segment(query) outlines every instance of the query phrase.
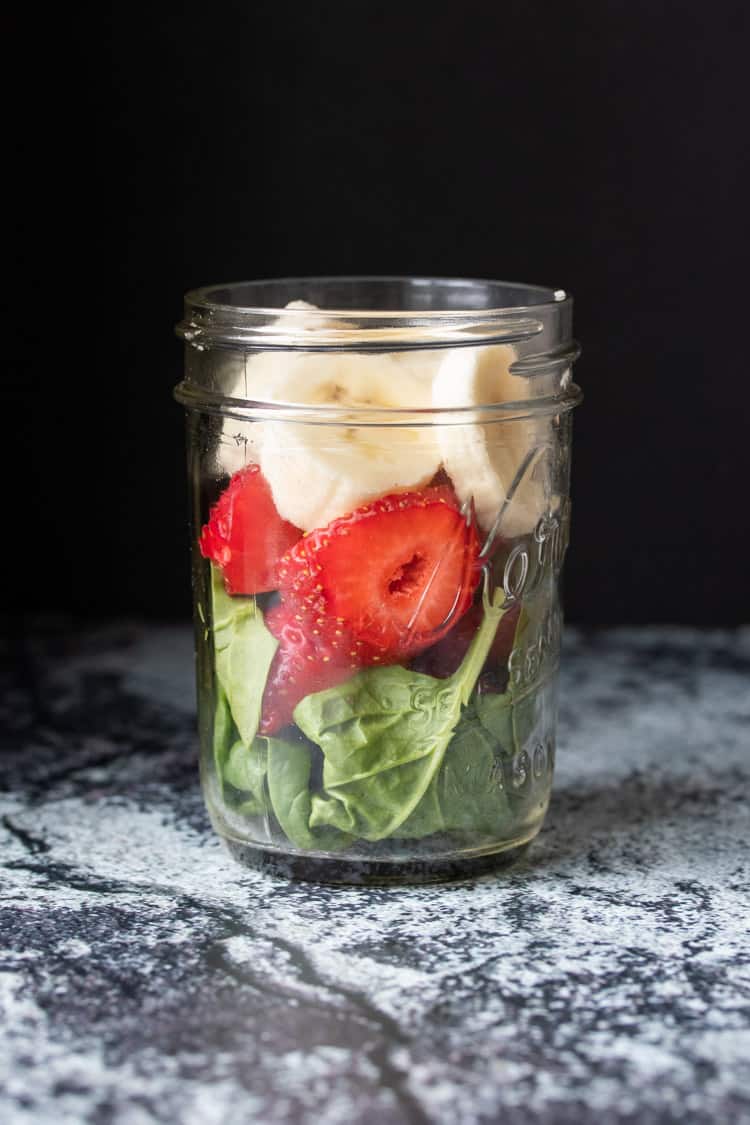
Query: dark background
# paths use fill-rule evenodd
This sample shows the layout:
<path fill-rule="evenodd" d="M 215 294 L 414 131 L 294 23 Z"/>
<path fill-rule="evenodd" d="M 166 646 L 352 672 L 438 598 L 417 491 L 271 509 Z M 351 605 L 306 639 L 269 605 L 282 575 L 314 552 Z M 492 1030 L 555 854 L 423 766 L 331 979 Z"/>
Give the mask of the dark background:
<path fill-rule="evenodd" d="M 431 5 L 417 13 L 399 5 L 195 4 L 105 8 L 90 17 L 57 81 L 47 83 L 42 143 L 18 142 L 30 186 L 46 185 L 44 210 L 67 245 L 54 286 L 43 279 L 49 248 L 33 247 L 41 212 L 32 204 L 17 220 L 26 245 L 18 261 L 27 301 L 11 428 L 21 441 L 7 526 L 15 566 L 4 596 L 11 611 L 185 618 L 190 611 L 182 416 L 170 393 L 180 376 L 181 350 L 172 333 L 186 288 L 207 283 L 291 274 L 404 273 L 497 277 L 565 287 L 576 298 L 576 334 L 585 348 L 576 372 L 586 396 L 575 422 L 572 542 L 565 581 L 568 620 L 584 623 L 674 621 L 721 624 L 750 620 L 748 508 L 750 399 L 746 344 L 747 88 L 748 17 L 745 3 L 499 2 Z M 55 99 L 74 90 L 75 120 L 55 119 Z M 54 304 L 66 327 L 53 335 L 39 311 Z"/>

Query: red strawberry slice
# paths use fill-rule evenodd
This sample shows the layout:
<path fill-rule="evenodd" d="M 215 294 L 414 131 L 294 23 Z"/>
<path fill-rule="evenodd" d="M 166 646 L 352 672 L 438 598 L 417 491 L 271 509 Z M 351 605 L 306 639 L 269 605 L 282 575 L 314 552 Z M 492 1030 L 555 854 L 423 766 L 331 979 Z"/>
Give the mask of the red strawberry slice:
<path fill-rule="evenodd" d="M 481 572 L 477 563 L 480 546 L 474 520 L 463 515 L 452 489 L 444 485 L 416 491 L 392 494 L 364 506 L 299 540 L 279 565 L 279 587 L 285 599 L 313 617 L 323 636 L 330 637 L 338 627 L 349 631 L 360 664 L 397 662 L 436 642 L 450 630 L 469 607 Z"/>
<path fill-rule="evenodd" d="M 302 532 L 280 517 L 274 505 L 270 488 L 257 465 L 251 464 L 234 474 L 229 484 L 211 511 L 208 523 L 203 527 L 199 541 L 201 553 L 221 567 L 227 591 L 231 594 L 246 595 L 270 591 L 277 588 L 276 569 L 280 558 L 300 537 Z"/>
<path fill-rule="evenodd" d="M 333 630 L 331 637 L 323 637 L 312 616 L 299 612 L 299 608 L 287 603 L 282 603 L 267 612 L 265 620 L 268 628 L 280 643 L 270 668 L 264 693 L 260 729 L 260 734 L 271 735 L 292 722 L 293 711 L 299 701 L 307 695 L 336 685 L 353 675 L 358 666 L 351 653 L 351 642 L 342 629 Z"/>

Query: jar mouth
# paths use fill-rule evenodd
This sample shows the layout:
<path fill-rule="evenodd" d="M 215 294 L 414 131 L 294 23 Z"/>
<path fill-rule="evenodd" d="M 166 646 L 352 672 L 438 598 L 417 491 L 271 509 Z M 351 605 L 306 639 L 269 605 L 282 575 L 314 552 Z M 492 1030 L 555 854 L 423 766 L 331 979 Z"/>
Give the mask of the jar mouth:
<path fill-rule="evenodd" d="M 384 276 L 348 276 L 268 279 L 202 287 L 185 294 L 185 315 L 175 331 L 188 345 L 198 348 L 295 349 L 309 351 L 393 351 L 522 342 L 543 334 L 552 326 L 568 326 L 572 315 L 572 299 L 563 289 L 486 279 Z M 303 304 L 299 307 L 286 308 L 290 301 Z"/>
<path fill-rule="evenodd" d="M 185 298 L 185 318 L 175 329 L 188 346 L 185 378 L 174 394 L 186 408 L 248 420 L 295 420 L 324 425 L 423 426 L 506 420 L 565 412 L 580 402 L 580 391 L 572 381 L 572 365 L 580 351 L 572 335 L 572 299 L 564 290 L 520 283 L 478 279 L 377 276 L 272 279 L 210 286 L 188 292 Z M 505 360 L 508 376 L 520 376 L 486 401 L 473 401 L 473 391 L 457 396 L 465 405 L 430 402 L 416 373 L 426 364 L 443 365 L 442 349 L 477 349 L 509 344 Z M 412 374 L 405 384 L 415 395 L 400 390 L 405 368 L 394 369 L 392 389 L 380 397 L 357 392 L 346 398 L 308 398 L 304 383 L 268 381 L 269 366 L 277 372 L 293 367 L 298 373 L 308 364 L 303 353 L 330 355 L 322 371 L 341 371 L 341 355 L 354 357 L 351 366 L 359 371 L 359 392 L 364 388 L 378 353 L 407 353 L 402 362 Z M 321 363 L 309 356 L 313 373 L 321 371 Z M 287 400 L 293 390 L 301 388 L 300 401 Z M 379 359 L 375 365 L 378 379 L 382 370 Z"/>

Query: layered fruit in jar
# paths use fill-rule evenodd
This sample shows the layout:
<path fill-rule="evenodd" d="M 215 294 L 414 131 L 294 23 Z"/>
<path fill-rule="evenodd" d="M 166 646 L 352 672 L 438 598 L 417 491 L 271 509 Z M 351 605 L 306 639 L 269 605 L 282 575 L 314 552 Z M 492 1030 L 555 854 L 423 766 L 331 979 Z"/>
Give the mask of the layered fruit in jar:
<path fill-rule="evenodd" d="M 268 418 L 243 424 L 226 418 L 217 439 L 218 466 L 198 539 L 206 598 L 198 607 L 212 665 L 213 723 L 207 782 L 209 806 L 222 834 L 279 849 L 388 858 L 421 850 L 431 854 L 479 851 L 533 836 L 546 808 L 552 764 L 553 692 L 545 687 L 542 665 L 556 647 L 555 562 L 540 550 L 540 527 L 560 528 L 560 507 L 547 457 L 549 419 L 488 420 L 482 406 L 524 399 L 524 379 L 513 375 L 511 345 L 367 354 L 263 353 L 241 359 L 239 397 L 266 402 L 336 407 L 335 423 Z M 407 422 L 362 424 L 367 411 L 413 411 Z M 462 407 L 460 422 L 434 424 L 434 411 Z M 539 658 L 531 678 L 525 665 L 534 650 Z M 514 669 L 514 653 L 526 662 Z"/>

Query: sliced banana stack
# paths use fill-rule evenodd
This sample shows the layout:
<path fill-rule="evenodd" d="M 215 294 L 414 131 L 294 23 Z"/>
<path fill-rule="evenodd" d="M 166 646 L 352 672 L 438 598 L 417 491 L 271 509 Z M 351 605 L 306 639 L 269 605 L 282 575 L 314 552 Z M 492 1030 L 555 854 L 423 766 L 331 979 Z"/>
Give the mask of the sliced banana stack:
<path fill-rule="evenodd" d="M 529 380 L 510 373 L 517 353 L 510 344 L 369 354 L 272 350 L 230 360 L 236 367 L 228 392 L 236 397 L 271 402 L 352 408 L 414 410 L 451 407 L 477 407 L 477 420 L 453 424 L 447 420 L 438 425 L 362 426 L 352 417 L 352 426 L 314 422 L 245 422 L 228 418 L 224 421 L 219 455 L 223 470 L 231 474 L 249 462 L 260 463 L 281 516 L 303 530 L 320 527 L 385 493 L 425 486 L 442 464 L 462 502 L 473 501 L 480 528 L 509 538 L 532 531 L 546 507 L 548 488 L 544 455 L 548 423 L 528 418 L 488 421 L 479 413 L 485 405 L 529 398 Z M 295 335 L 337 328 L 335 320 L 297 315 L 293 327 Z M 282 342 L 291 331 L 283 312 L 269 330 L 278 332 Z M 286 309 L 317 313 L 315 306 L 295 300 Z"/>
<path fill-rule="evenodd" d="M 473 498 L 478 523 L 486 533 L 501 517 L 495 532 L 505 539 L 532 531 L 546 507 L 543 451 L 546 423 L 533 419 L 499 420 L 441 425 L 436 427 L 444 467 L 462 503 Z M 510 367 L 517 355 L 510 344 L 479 347 L 459 347 L 446 352 L 433 383 L 432 400 L 435 407 L 482 407 L 488 404 L 516 401 L 529 397 L 528 379 L 510 374 Z"/>

